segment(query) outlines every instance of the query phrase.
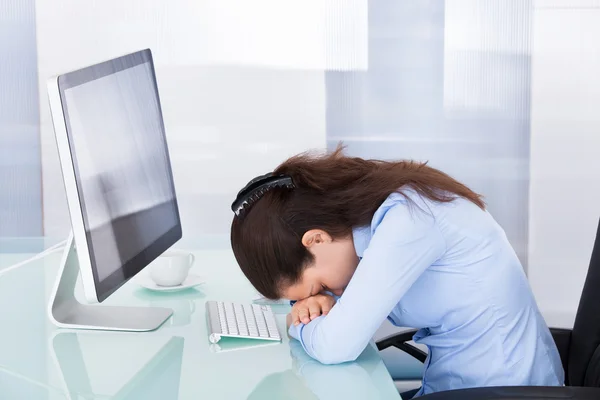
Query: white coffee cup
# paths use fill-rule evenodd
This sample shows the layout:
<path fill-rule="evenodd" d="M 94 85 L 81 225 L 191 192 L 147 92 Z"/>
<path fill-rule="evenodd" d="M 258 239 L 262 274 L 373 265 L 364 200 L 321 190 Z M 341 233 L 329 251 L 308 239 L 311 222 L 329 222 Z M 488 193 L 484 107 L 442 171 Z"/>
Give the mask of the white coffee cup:
<path fill-rule="evenodd" d="M 181 285 L 187 277 L 190 269 L 195 260 L 194 254 L 184 251 L 171 249 L 164 253 L 150 265 L 150 277 L 157 285 L 162 286 L 169 287 Z"/>

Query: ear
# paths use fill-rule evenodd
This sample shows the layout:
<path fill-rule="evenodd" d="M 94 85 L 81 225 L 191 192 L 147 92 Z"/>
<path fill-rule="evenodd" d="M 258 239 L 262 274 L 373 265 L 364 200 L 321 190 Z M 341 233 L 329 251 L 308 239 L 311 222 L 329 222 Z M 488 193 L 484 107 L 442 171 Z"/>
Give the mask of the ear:
<path fill-rule="evenodd" d="M 303 235 L 302 239 L 302 243 L 307 249 L 315 245 L 332 242 L 332 237 L 326 232 L 322 230 L 318 229 L 313 229 L 308 231 Z"/>

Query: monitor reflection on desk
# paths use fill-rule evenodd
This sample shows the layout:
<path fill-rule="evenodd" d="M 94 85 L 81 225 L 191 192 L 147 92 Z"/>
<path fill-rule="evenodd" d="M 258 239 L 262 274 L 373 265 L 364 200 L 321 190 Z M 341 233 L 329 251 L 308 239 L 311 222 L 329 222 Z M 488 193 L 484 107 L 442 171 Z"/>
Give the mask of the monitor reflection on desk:
<path fill-rule="evenodd" d="M 96 397 L 92 383 L 97 376 L 89 372 L 110 369 L 121 369 L 123 365 L 128 363 L 127 354 L 117 354 L 117 351 L 110 351 L 111 347 L 106 345 L 107 340 L 113 344 L 119 340 L 116 336 L 112 335 L 85 334 L 68 332 L 58 334 L 53 338 L 52 348 L 58 368 L 69 397 L 73 399 L 92 397 Z M 168 342 L 160 347 L 156 353 L 131 376 L 125 382 L 115 394 L 109 397 L 113 399 L 178 399 L 184 343 L 184 339 L 180 337 L 172 337 Z M 101 349 L 105 360 L 100 360 L 83 351 L 80 340 L 96 342 L 91 346 L 87 346 L 87 350 Z M 140 340 L 137 335 L 133 340 L 137 341 L 141 350 L 146 352 L 153 347 L 146 339 Z M 124 344 L 131 345 L 124 334 L 118 337 L 125 339 Z"/>

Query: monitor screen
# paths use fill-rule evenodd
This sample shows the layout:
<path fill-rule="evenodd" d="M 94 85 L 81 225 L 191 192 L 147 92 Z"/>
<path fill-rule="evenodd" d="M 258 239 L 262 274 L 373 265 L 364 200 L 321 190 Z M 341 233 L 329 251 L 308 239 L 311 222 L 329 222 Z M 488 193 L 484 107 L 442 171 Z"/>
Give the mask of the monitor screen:
<path fill-rule="evenodd" d="M 102 301 L 130 278 L 136 274 L 181 237 L 181 228 L 153 63 L 150 51 L 146 50 L 60 76 L 58 81 L 85 231 L 98 299 Z"/>

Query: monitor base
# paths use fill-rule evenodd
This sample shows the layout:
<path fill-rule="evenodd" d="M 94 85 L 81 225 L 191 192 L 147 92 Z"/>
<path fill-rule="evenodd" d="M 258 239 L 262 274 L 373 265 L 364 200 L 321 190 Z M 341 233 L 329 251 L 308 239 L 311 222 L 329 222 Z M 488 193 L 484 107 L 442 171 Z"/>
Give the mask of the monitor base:
<path fill-rule="evenodd" d="M 62 258 L 59 273 L 48 306 L 48 315 L 53 324 L 61 328 L 121 331 L 152 331 L 161 326 L 173 313 L 172 309 L 152 307 L 131 307 L 92 305 L 81 304 L 75 297 L 75 289 L 77 278 L 79 274 L 79 265 L 72 232 L 68 238 Z"/>

